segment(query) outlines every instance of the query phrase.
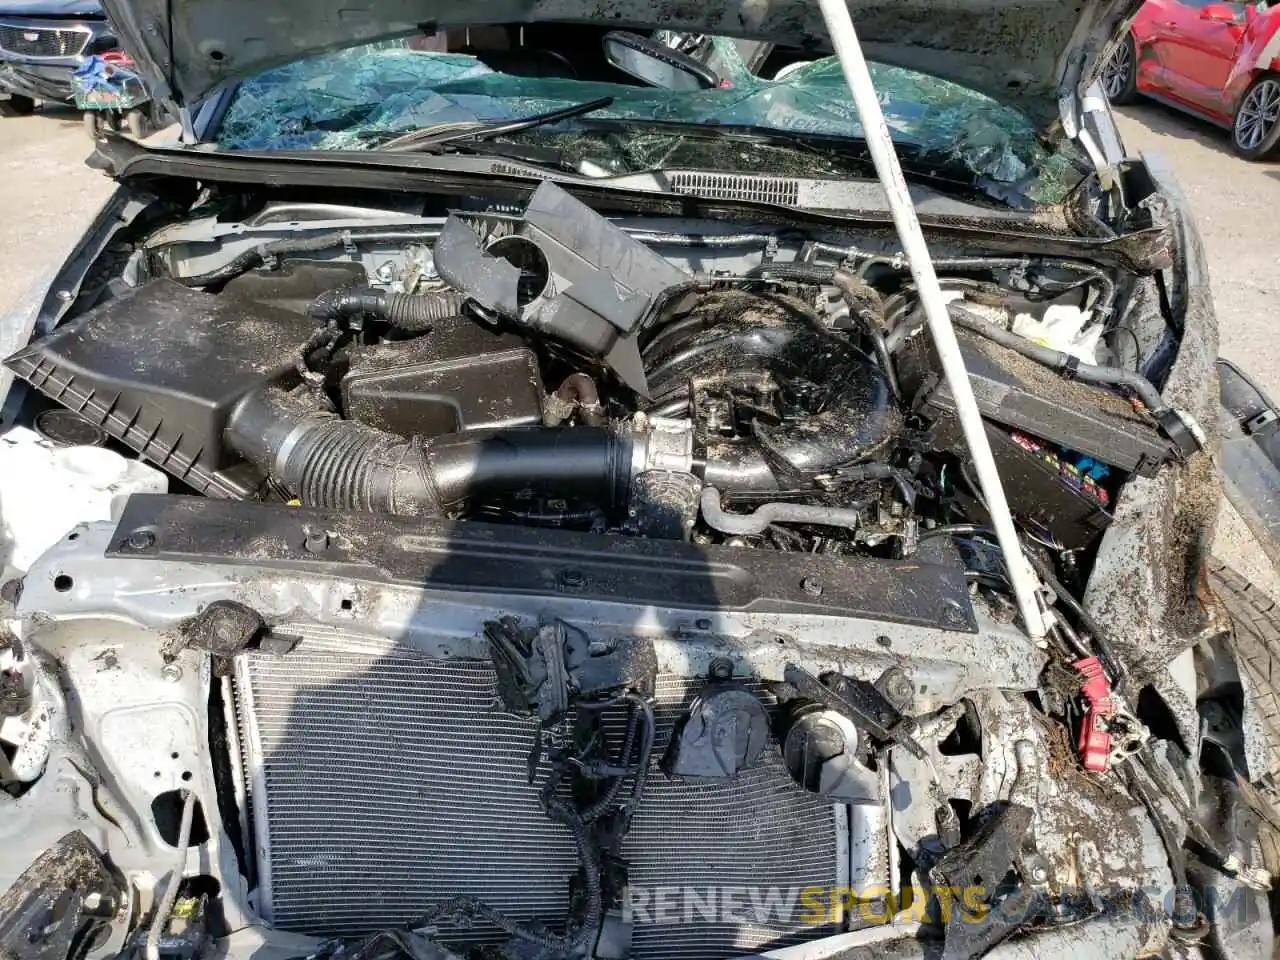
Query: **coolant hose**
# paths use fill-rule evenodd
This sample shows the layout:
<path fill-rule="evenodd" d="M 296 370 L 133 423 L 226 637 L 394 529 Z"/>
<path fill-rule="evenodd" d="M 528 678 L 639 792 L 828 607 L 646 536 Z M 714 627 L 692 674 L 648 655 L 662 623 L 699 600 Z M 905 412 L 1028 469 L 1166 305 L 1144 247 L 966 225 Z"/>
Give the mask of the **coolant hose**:
<path fill-rule="evenodd" d="M 1123 387 L 1137 396 L 1152 413 L 1166 410 L 1166 404 L 1153 384 L 1139 373 L 1121 368 L 1080 363 L 1076 358 L 1064 352 L 1043 346 L 1005 329 L 955 304 L 950 304 L 949 310 L 953 323 L 1056 371 L 1090 384 Z"/>
<path fill-rule="evenodd" d="M 859 278 L 843 270 L 834 270 L 831 282 L 839 289 L 851 315 L 861 323 L 862 330 L 870 342 L 878 362 L 887 380 L 895 401 L 901 402 L 902 396 L 892 357 L 887 347 L 880 320 L 870 302 L 875 293 Z"/>
<path fill-rule="evenodd" d="M 734 536 L 756 535 L 765 531 L 770 524 L 783 522 L 802 523 L 856 529 L 862 520 L 857 509 L 827 507 L 785 502 L 774 502 L 763 504 L 750 514 L 735 514 L 724 511 L 721 504 L 720 491 L 713 487 L 707 487 L 702 491 L 700 504 L 703 517 L 707 524 L 721 533 Z"/>
<path fill-rule="evenodd" d="M 831 265 L 797 262 L 768 262 L 757 265 L 746 272 L 745 276 L 749 278 L 771 278 L 783 281 L 820 284 L 830 284 L 836 268 Z"/>
<path fill-rule="evenodd" d="M 355 421 L 337 419 L 316 409 L 313 403 L 274 388 L 253 392 L 236 406 L 225 434 L 229 446 L 294 492 L 307 506 L 361 510 L 410 516 L 437 516 L 473 497 L 532 490 L 560 497 L 582 496 L 614 509 L 625 503 L 632 461 L 632 444 L 624 435 L 592 427 L 512 429 L 480 434 L 455 434 L 429 439 L 406 439 Z"/>
<path fill-rule="evenodd" d="M 547 400 L 543 421 L 545 425 L 550 427 L 561 426 L 576 410 L 580 414 L 582 422 L 587 426 L 604 427 L 607 418 L 595 383 L 589 375 L 579 372 L 568 375 L 557 389 Z"/>
<path fill-rule="evenodd" d="M 390 292 L 376 288 L 339 288 L 320 295 L 313 303 L 309 311 L 311 316 L 320 321 L 345 320 L 358 315 L 370 315 L 385 322 L 394 328 L 409 333 L 424 333 L 441 320 L 461 314 L 465 298 L 462 294 L 452 291 L 441 291 L 417 295 Z"/>
<path fill-rule="evenodd" d="M 1105 271 L 1095 266 L 1071 260 L 1022 257 L 978 257 L 933 258 L 936 272 L 988 271 L 997 269 L 1020 270 L 1033 265 L 1075 273 L 1085 278 L 1078 284 L 1071 284 L 1072 287 L 1092 282 L 1098 287 L 1098 298 L 1092 309 L 1105 321 L 1113 310 L 1116 293 L 1115 283 Z M 897 272 L 905 272 L 910 268 L 907 260 L 901 256 L 870 256 L 863 260 L 856 270 L 858 277 L 864 277 L 874 267 L 882 267 Z"/>

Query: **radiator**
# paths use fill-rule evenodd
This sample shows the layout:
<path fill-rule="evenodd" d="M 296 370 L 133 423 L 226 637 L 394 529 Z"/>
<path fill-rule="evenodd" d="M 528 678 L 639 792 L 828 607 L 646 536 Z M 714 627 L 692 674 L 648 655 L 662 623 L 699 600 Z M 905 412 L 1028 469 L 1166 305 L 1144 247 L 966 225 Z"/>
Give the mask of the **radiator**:
<path fill-rule="evenodd" d="M 408 923 L 436 901 L 455 895 L 473 895 L 516 919 L 560 922 L 566 911 L 568 883 L 579 864 L 568 831 L 543 815 L 536 798 L 545 770 L 530 787 L 527 768 L 534 723 L 499 712 L 493 669 L 486 660 L 434 659 L 409 648 L 334 640 L 307 640 L 297 652 L 281 659 L 257 654 L 239 659 L 235 687 L 256 849 L 262 912 L 277 928 L 319 935 L 354 935 Z M 847 874 L 840 816 L 831 804 L 795 787 L 772 743 L 763 764 L 730 781 L 672 782 L 654 768 L 623 848 L 633 888 L 678 885 L 697 890 L 742 886 L 790 888 L 839 883 Z M 829 934 L 832 928 L 804 925 L 799 914 L 738 923 L 693 912 L 690 924 L 637 924 L 632 940 L 635 960 L 723 957 Z M 673 722 L 698 685 L 680 678 L 661 677 L 657 693 L 658 735 L 654 761 L 662 754 Z M 479 925 L 466 934 L 476 940 L 487 934 Z"/>

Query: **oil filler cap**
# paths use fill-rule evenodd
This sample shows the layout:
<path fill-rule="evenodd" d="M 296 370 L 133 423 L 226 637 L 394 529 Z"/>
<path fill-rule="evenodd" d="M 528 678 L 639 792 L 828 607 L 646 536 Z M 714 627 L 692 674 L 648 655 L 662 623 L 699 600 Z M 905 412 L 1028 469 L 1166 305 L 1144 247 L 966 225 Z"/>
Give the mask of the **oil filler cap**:
<path fill-rule="evenodd" d="M 757 697 L 741 687 L 724 686 L 701 693 L 692 703 L 673 734 L 661 765 L 663 772 L 672 777 L 705 778 L 729 778 L 757 764 L 768 738 L 769 730 L 768 715 Z"/>

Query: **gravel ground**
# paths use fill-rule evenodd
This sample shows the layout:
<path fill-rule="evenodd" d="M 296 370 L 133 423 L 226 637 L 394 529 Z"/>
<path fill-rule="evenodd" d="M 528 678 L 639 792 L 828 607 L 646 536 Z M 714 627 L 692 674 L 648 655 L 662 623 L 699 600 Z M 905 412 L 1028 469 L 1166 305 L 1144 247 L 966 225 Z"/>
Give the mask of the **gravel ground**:
<path fill-rule="evenodd" d="M 1280 396 L 1280 335 L 1265 331 L 1280 305 L 1280 221 L 1280 164 L 1250 164 L 1232 155 L 1224 132 L 1155 104 L 1126 108 L 1118 121 L 1131 152 L 1159 152 L 1171 162 L 1193 206 L 1207 250 L 1221 331 L 1221 351 L 1253 374 L 1276 396 Z M 91 149 L 76 112 L 66 109 L 51 109 L 26 118 L 0 119 L 0 241 L 5 269 L 0 272 L 0 312 L 25 290 L 41 266 L 64 254 L 86 224 L 87 218 L 111 189 L 110 180 L 82 165 Z M 1238 519 L 1228 509 L 1220 524 L 1217 552 L 1228 562 L 1280 599 L 1280 583 Z"/>

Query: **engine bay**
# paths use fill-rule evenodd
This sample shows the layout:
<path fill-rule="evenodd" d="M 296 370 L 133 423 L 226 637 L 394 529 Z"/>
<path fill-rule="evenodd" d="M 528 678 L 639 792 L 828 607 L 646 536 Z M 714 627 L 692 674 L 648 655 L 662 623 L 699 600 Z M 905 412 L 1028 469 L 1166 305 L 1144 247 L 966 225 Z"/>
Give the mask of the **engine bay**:
<path fill-rule="evenodd" d="M 133 287 L 5 361 L 11 370 L 195 492 L 220 497 L 469 519 L 791 551 L 909 557 L 925 532 L 956 522 L 983 524 L 981 498 L 966 472 L 965 450 L 903 261 L 889 254 L 806 246 L 766 259 L 768 239 L 727 235 L 684 238 L 628 233 L 551 184 L 541 186 L 522 216 L 456 215 L 369 270 L 356 232 L 311 234 L 247 249 L 201 273 L 182 273 L 176 244 L 155 245 L 136 261 Z M 1139 335 L 1111 322 L 1117 286 L 1103 269 L 1069 260 L 967 256 L 939 260 L 998 461 L 1016 475 L 1014 511 L 1034 536 L 1060 549 L 1086 550 L 1105 527 L 1109 507 L 1128 474 L 1147 475 L 1195 450 L 1198 443 L 1144 375 L 1128 370 Z M 665 245 L 687 253 L 670 260 L 656 251 Z M 1052 357 L 1029 357 L 1022 343 Z"/>
<path fill-rule="evenodd" d="M 923 913 L 954 956 L 974 957 L 1016 932 L 1115 917 L 1108 904 L 1186 880 L 1169 801 L 1186 717 L 1169 720 L 1126 688 L 1133 664 L 1082 601 L 1127 487 L 1170 482 L 1206 445 L 1195 416 L 1164 398 L 1180 334 L 1153 306 L 1155 282 L 1087 259 L 940 243 L 933 255 L 990 444 L 1052 628 L 1042 642 L 1023 629 L 984 500 L 907 264 L 885 232 L 837 237 L 710 220 L 608 218 L 548 181 L 519 210 L 463 203 L 446 215 L 296 201 L 169 220 L 143 232 L 64 320 L 3 362 L 29 386 L 19 420 L 57 448 L 104 447 L 165 472 L 172 496 L 134 496 L 109 522 L 82 524 L 33 562 L 17 599 L 35 654 L 15 660 L 26 698 L 4 746 L 13 777 L 3 784 L 34 825 L 42 803 L 56 824 L 80 823 L 123 875 L 110 942 L 156 959 L 254 953 L 366 960 L 565 957 L 725 960 L 883 927 L 858 947 L 917 934 L 888 920 L 926 891 L 982 889 L 982 916 L 1013 903 L 993 924 Z M 722 912 L 651 923 L 657 896 L 766 887 L 818 896 L 818 909 L 743 920 Z M 1132 910 L 1105 929 L 1113 948 L 1136 955 L 1154 935 Z M 107 769 L 111 797 L 86 805 L 82 766 Z M 164 902 L 154 879 L 171 847 L 183 858 Z M 92 764 L 69 749 L 71 724 L 94 731 Z"/>

